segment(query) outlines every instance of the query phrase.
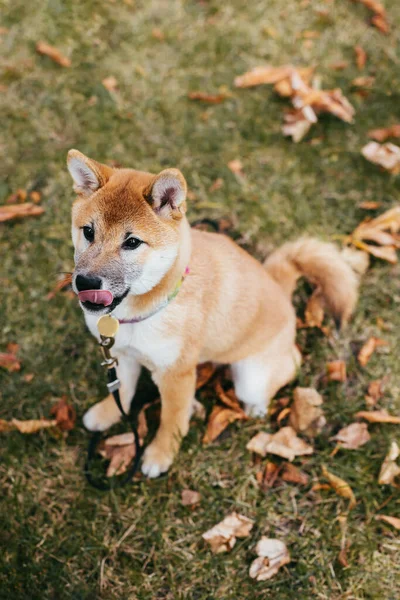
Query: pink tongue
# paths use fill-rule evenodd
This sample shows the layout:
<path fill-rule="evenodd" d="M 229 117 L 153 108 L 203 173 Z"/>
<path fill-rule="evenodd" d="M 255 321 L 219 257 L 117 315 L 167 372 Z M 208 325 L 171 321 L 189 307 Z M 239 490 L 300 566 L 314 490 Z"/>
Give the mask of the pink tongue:
<path fill-rule="evenodd" d="M 86 290 L 78 293 L 79 300 L 82 302 L 88 301 L 97 304 L 103 304 L 105 307 L 111 304 L 113 300 L 113 295 L 110 291 L 106 290 Z"/>

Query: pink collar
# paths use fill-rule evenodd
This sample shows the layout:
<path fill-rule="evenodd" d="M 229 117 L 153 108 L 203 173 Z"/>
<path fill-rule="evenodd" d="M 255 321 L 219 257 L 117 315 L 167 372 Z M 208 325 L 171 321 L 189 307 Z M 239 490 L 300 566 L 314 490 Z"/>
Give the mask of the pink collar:
<path fill-rule="evenodd" d="M 183 282 L 186 277 L 190 272 L 189 266 L 187 266 L 182 277 L 177 285 L 172 292 L 161 305 L 157 307 L 158 308 L 149 314 L 131 319 L 120 319 L 119 322 L 121 324 L 133 324 L 141 322 L 151 317 L 160 311 L 168 305 L 177 295 L 181 287 Z"/>

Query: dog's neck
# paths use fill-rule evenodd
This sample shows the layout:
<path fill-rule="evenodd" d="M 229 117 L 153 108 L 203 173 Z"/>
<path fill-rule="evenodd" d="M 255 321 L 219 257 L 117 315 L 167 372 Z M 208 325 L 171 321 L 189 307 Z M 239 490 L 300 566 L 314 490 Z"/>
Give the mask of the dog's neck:
<path fill-rule="evenodd" d="M 191 248 L 191 239 L 190 226 L 185 217 L 184 217 L 181 224 L 181 233 L 178 252 L 176 257 L 171 267 L 156 286 L 146 293 L 138 295 L 128 295 L 120 307 L 113 313 L 117 318 L 127 320 L 146 316 L 151 314 L 169 298 L 174 292 L 181 281 L 190 262 Z"/>

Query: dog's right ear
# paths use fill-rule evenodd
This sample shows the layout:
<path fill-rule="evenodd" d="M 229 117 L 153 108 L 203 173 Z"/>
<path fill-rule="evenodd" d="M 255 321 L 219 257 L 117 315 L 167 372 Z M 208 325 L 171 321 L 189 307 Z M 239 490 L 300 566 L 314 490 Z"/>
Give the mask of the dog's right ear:
<path fill-rule="evenodd" d="M 68 169 L 72 177 L 74 183 L 73 188 L 76 193 L 84 196 L 88 196 L 106 184 L 113 173 L 113 169 L 107 166 L 87 157 L 77 150 L 72 149 L 68 152 L 67 163 Z"/>

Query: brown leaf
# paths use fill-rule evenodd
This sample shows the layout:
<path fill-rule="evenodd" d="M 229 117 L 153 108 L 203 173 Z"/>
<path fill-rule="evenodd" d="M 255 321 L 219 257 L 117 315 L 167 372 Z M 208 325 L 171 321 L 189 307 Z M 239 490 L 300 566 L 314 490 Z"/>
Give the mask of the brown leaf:
<path fill-rule="evenodd" d="M 63 55 L 61 53 L 56 47 L 52 46 L 47 43 L 43 41 L 39 41 L 36 45 L 36 50 L 39 54 L 48 56 L 52 60 L 61 66 L 66 67 L 71 67 L 71 60 Z"/>
<path fill-rule="evenodd" d="M 285 481 L 302 485 L 307 485 L 309 480 L 308 475 L 299 469 L 291 463 L 285 463 L 283 472 L 280 478 Z"/>
<path fill-rule="evenodd" d="M 200 389 L 207 384 L 214 374 L 216 370 L 216 366 L 210 362 L 206 362 L 208 363 L 203 363 L 197 366 L 197 373 L 196 390 Z"/>
<path fill-rule="evenodd" d="M 231 389 L 225 392 L 221 384 L 220 380 L 217 380 L 215 384 L 215 391 L 220 401 L 226 406 L 240 413 L 244 412 L 243 411 L 233 389 Z"/>
<path fill-rule="evenodd" d="M 182 506 L 191 506 L 195 505 L 199 503 L 201 499 L 201 496 L 199 492 L 187 489 L 183 490 L 182 489 L 181 496 Z"/>
<path fill-rule="evenodd" d="M 376 129 L 368 131 L 368 136 L 373 139 L 379 142 L 385 142 L 388 138 L 393 137 L 400 138 L 400 124 L 396 124 L 385 128 Z"/>
<path fill-rule="evenodd" d="M 344 382 L 347 380 L 346 369 L 346 363 L 342 360 L 335 360 L 327 363 L 327 375 L 328 381 L 333 381 Z"/>
<path fill-rule="evenodd" d="M 367 424 L 363 423 L 353 423 L 348 426 L 341 429 L 335 436 L 330 439 L 338 442 L 341 448 L 350 449 L 357 449 L 361 446 L 367 443 L 370 439 L 370 435 L 368 431 Z"/>
<path fill-rule="evenodd" d="M 32 373 L 28 373 L 23 376 L 23 380 L 27 383 L 29 383 L 33 380 L 34 376 L 34 374 Z"/>
<path fill-rule="evenodd" d="M 263 536 L 257 544 L 255 550 L 258 556 L 251 564 L 249 572 L 250 577 L 259 581 L 264 581 L 273 577 L 281 567 L 290 562 L 291 558 L 285 543 L 279 540 L 270 538 Z"/>
<path fill-rule="evenodd" d="M 230 551 L 234 546 L 236 542 L 236 538 L 243 538 L 248 536 L 254 524 L 254 521 L 240 514 L 234 512 L 225 517 L 225 519 L 202 535 L 202 537 L 206 542 L 210 544 L 213 553 L 218 553 Z"/>
<path fill-rule="evenodd" d="M 256 67 L 242 75 L 235 78 L 234 83 L 236 87 L 243 88 L 251 87 L 263 84 L 274 84 L 288 77 L 293 73 L 294 69 L 293 65 L 289 65 L 278 67 L 273 67 L 269 65 Z"/>
<path fill-rule="evenodd" d="M 218 177 L 211 185 L 209 188 L 209 191 L 212 192 L 216 191 L 223 187 L 224 183 L 224 180 L 220 177 Z"/>
<path fill-rule="evenodd" d="M 375 82 L 375 77 L 371 76 L 363 76 L 353 79 L 351 83 L 353 85 L 351 86 L 362 88 L 371 88 Z"/>
<path fill-rule="evenodd" d="M 391 516 L 383 515 L 376 515 L 375 518 L 377 520 L 383 521 L 391 525 L 397 529 L 399 530 L 400 528 L 400 518 Z"/>
<path fill-rule="evenodd" d="M 40 192 L 33 190 L 35 191 L 31 191 L 29 195 L 30 198 L 34 204 L 39 204 L 41 200 L 41 196 Z"/>
<path fill-rule="evenodd" d="M 367 143 L 361 150 L 362 154 L 368 161 L 379 165 L 393 174 L 398 174 L 400 171 L 400 147 L 388 142 L 381 144 L 375 141 Z"/>
<path fill-rule="evenodd" d="M 368 388 L 368 392 L 365 398 L 366 402 L 369 407 L 374 407 L 378 401 L 382 396 L 382 389 L 383 381 L 381 378 L 380 380 L 376 380 L 369 383 Z"/>
<path fill-rule="evenodd" d="M 199 91 L 188 92 L 189 99 L 204 102 L 210 104 L 219 104 L 223 102 L 231 95 L 227 93 L 211 94 Z"/>
<path fill-rule="evenodd" d="M 284 407 L 279 413 L 277 417 L 277 423 L 279 424 L 290 414 L 291 410 L 291 408 L 289 407 Z"/>
<path fill-rule="evenodd" d="M 5 204 L 13 204 L 18 203 L 25 202 L 27 198 L 27 191 L 24 189 L 19 188 L 6 199 Z"/>
<path fill-rule="evenodd" d="M 375 350 L 379 347 L 388 345 L 388 343 L 384 340 L 373 336 L 368 339 L 364 344 L 360 350 L 357 357 L 359 362 L 362 366 L 366 366 Z"/>
<path fill-rule="evenodd" d="M 126 472 L 135 456 L 136 452 L 135 446 L 132 443 L 131 445 L 117 446 L 113 446 L 113 451 L 110 457 L 110 462 L 107 469 L 106 476 L 111 477 L 120 475 Z"/>
<path fill-rule="evenodd" d="M 103 79 L 102 82 L 103 86 L 110 92 L 114 92 L 116 91 L 118 86 L 118 82 L 116 78 L 115 77 L 111 75 Z"/>
<path fill-rule="evenodd" d="M 244 420 L 248 418 L 243 411 L 241 412 L 219 406 L 215 406 L 210 414 L 205 434 L 203 438 L 203 444 L 207 444 L 216 440 L 219 436 L 228 426 L 230 424 L 236 420 Z"/>
<path fill-rule="evenodd" d="M 322 325 L 324 317 L 324 310 L 323 297 L 320 289 L 316 288 L 308 300 L 304 316 L 305 320 L 305 324 L 309 327 L 316 327 L 320 328 Z"/>
<path fill-rule="evenodd" d="M 290 417 L 290 423 L 295 430 L 305 434 L 310 437 L 314 437 L 319 434 L 326 423 L 322 408 L 323 400 L 319 393 L 314 388 L 306 388 L 296 387 L 293 394 L 294 400 Z"/>
<path fill-rule="evenodd" d="M 165 35 L 161 29 L 156 27 L 155 26 L 152 30 L 152 37 L 160 41 L 164 41 L 165 39 Z"/>
<path fill-rule="evenodd" d="M 388 34 L 390 31 L 390 27 L 388 22 L 386 18 L 380 15 L 376 15 L 371 19 L 371 23 L 380 31 L 385 34 Z"/>
<path fill-rule="evenodd" d="M 20 370 L 21 368 L 21 364 L 16 355 L 12 353 L 0 353 L 0 367 L 10 372 L 15 372 Z"/>
<path fill-rule="evenodd" d="M 373 201 L 363 201 L 358 204 L 359 207 L 366 210 L 375 210 L 381 207 L 382 203 L 381 202 Z"/>
<path fill-rule="evenodd" d="M 32 434 L 37 432 L 43 429 L 56 427 L 54 426 L 58 425 L 56 420 L 43 419 L 31 420 L 22 421 L 17 419 L 12 419 L 11 423 L 15 429 L 24 434 Z"/>
<path fill-rule="evenodd" d="M 385 458 L 380 470 L 378 481 L 379 484 L 384 485 L 394 484 L 396 482 L 394 481 L 400 474 L 400 466 L 397 465 L 395 461 L 397 460 L 400 454 L 400 450 L 398 444 L 392 440 L 387 456 Z"/>
<path fill-rule="evenodd" d="M 331 473 L 323 465 L 322 470 L 322 476 L 328 480 L 331 487 L 338 495 L 345 498 L 349 500 L 349 511 L 356 505 L 356 499 L 352 490 L 348 483 L 344 480 Z"/>
<path fill-rule="evenodd" d="M 313 453 L 313 448 L 296 435 L 295 431 L 292 427 L 288 426 L 280 429 L 275 434 L 271 434 L 264 432 L 260 432 L 251 439 L 246 446 L 247 449 L 264 457 L 268 453 L 277 455 L 291 461 L 297 456 L 308 455 Z"/>
<path fill-rule="evenodd" d="M 11 431 L 15 429 L 15 427 L 12 423 L 12 422 L 1 419 L 0 420 L 0 433 L 5 433 Z"/>
<path fill-rule="evenodd" d="M 57 425 L 61 431 L 69 431 L 73 429 L 76 421 L 76 412 L 73 406 L 67 403 L 66 396 L 64 396 L 50 409 L 50 415 L 56 419 Z"/>
<path fill-rule="evenodd" d="M 339 71 L 343 70 L 347 68 L 349 63 L 347 61 L 341 60 L 343 61 L 337 61 L 329 65 L 329 68 L 333 70 Z"/>
<path fill-rule="evenodd" d="M 244 176 L 243 169 L 243 165 L 240 159 L 235 159 L 227 163 L 228 168 L 236 175 L 242 177 Z"/>
<path fill-rule="evenodd" d="M 5 205 L 0 206 L 0 222 L 32 216 L 36 216 L 40 215 L 44 213 L 44 208 L 36 205 L 32 203 L 21 203 L 23 204 Z"/>
<path fill-rule="evenodd" d="M 360 411 L 355 414 L 355 418 L 362 418 L 372 423 L 383 423 L 400 424 L 400 416 L 394 416 L 389 414 L 384 408 L 380 410 L 372 411 Z"/>
<path fill-rule="evenodd" d="M 365 51 L 361 46 L 357 45 L 354 48 L 355 53 L 356 57 L 356 64 L 358 69 L 361 70 L 365 67 L 367 59 L 367 55 Z"/>
<path fill-rule="evenodd" d="M 281 469 L 279 466 L 269 461 L 268 461 L 265 466 L 264 470 L 261 477 L 261 490 L 265 491 L 273 486 L 277 479 Z"/>
<path fill-rule="evenodd" d="M 387 261 L 392 264 L 396 264 L 398 260 L 397 259 L 396 248 L 392 246 L 379 247 L 375 246 L 356 240 L 354 240 L 353 243 L 356 247 L 376 257 Z"/>
<path fill-rule="evenodd" d="M 306 135 L 310 129 L 313 123 L 317 123 L 317 118 L 312 108 L 308 106 L 303 108 L 303 109 L 288 111 L 284 114 L 284 123 L 282 127 L 282 132 L 284 136 L 290 136 L 295 143 L 300 142 Z"/>
<path fill-rule="evenodd" d="M 54 298 L 58 292 L 63 290 L 71 286 L 72 282 L 72 273 L 67 273 L 63 275 L 61 279 L 59 279 L 51 291 L 47 294 L 46 299 L 46 300 L 50 300 Z"/>

